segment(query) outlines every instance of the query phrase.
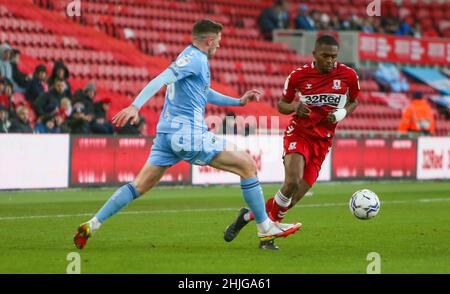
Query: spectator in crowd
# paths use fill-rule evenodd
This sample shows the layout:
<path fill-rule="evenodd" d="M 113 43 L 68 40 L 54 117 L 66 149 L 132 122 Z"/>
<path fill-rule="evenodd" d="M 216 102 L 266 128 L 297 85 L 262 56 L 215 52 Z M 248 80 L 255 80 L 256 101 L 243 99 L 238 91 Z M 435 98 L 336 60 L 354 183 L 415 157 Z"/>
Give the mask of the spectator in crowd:
<path fill-rule="evenodd" d="M 13 91 L 12 89 L 13 87 L 11 83 L 9 81 L 2 77 L 0 77 L 0 105 L 9 110 L 11 107 L 11 98 Z"/>
<path fill-rule="evenodd" d="M 373 17 L 369 17 L 362 20 L 361 27 L 361 31 L 365 33 L 375 33 L 376 31 L 373 24 Z"/>
<path fill-rule="evenodd" d="M 235 120 L 236 118 L 236 116 L 234 112 L 230 112 L 228 113 L 227 113 L 223 120 L 222 125 L 222 134 L 224 135 L 229 134 L 227 135 L 233 134 L 237 134 L 237 125 Z"/>
<path fill-rule="evenodd" d="M 422 36 L 422 31 L 420 23 L 416 21 L 413 26 L 412 30 L 411 31 L 411 35 L 416 38 L 421 38 Z"/>
<path fill-rule="evenodd" d="M 405 77 L 401 73 L 397 67 L 393 64 L 379 63 L 378 68 L 374 74 L 375 79 L 383 90 L 387 92 L 405 92 L 409 90 L 409 84 Z"/>
<path fill-rule="evenodd" d="M 409 24 L 407 20 L 404 19 L 400 21 L 396 32 L 395 34 L 401 36 L 408 36 L 412 35 L 412 29 L 411 24 Z"/>
<path fill-rule="evenodd" d="M 145 121 L 144 117 L 140 116 L 137 124 L 131 124 L 131 121 L 127 122 L 127 124 L 121 128 L 120 127 L 117 131 L 118 134 L 129 135 L 139 135 L 146 136 L 147 134 L 147 125 Z"/>
<path fill-rule="evenodd" d="M 20 57 L 20 51 L 17 49 L 13 49 L 11 52 L 11 61 L 10 61 L 12 69 L 12 74 L 13 80 L 15 84 L 14 92 L 17 92 L 24 93 L 30 80 L 31 80 L 31 76 L 24 73 L 19 69 Z"/>
<path fill-rule="evenodd" d="M 52 86 L 49 91 L 42 94 L 35 100 L 33 104 L 35 111 L 38 116 L 43 116 L 43 115 L 52 113 L 59 110 L 61 100 L 65 97 L 65 80 L 61 79 L 57 79 Z"/>
<path fill-rule="evenodd" d="M 330 30 L 335 31 L 343 30 L 342 29 L 341 21 L 337 15 L 332 15 L 330 19 L 330 24 L 329 22 L 330 28 Z"/>
<path fill-rule="evenodd" d="M 1 105 L 0 106 L 0 133 L 8 133 L 8 129 L 10 128 L 11 124 L 11 123 L 9 120 L 9 114 L 6 108 Z"/>
<path fill-rule="evenodd" d="M 423 98 L 423 94 L 421 92 L 417 92 L 413 94 L 413 99 L 409 106 L 404 109 L 401 120 L 399 126 L 399 131 L 401 134 L 422 135 L 434 135 L 436 131 L 435 121 L 435 117 L 432 109 L 429 103 Z"/>
<path fill-rule="evenodd" d="M 48 91 L 48 86 L 46 82 L 47 76 L 47 70 L 46 66 L 41 64 L 36 67 L 33 76 L 27 87 L 25 94 L 26 99 L 32 104 L 33 104 L 37 97 L 38 98 L 43 93 Z"/>
<path fill-rule="evenodd" d="M 298 29 L 310 31 L 314 31 L 315 29 L 315 24 L 314 20 L 310 17 L 308 13 L 309 11 L 308 5 L 304 4 L 300 4 L 298 10 L 298 14 L 295 19 L 294 21 L 295 25 L 295 28 Z"/>
<path fill-rule="evenodd" d="M 63 97 L 60 102 L 60 106 L 59 113 L 61 116 L 63 120 L 64 120 L 71 115 L 72 111 L 72 104 L 70 99 L 66 97 Z"/>
<path fill-rule="evenodd" d="M 96 103 L 95 104 L 95 117 L 91 124 L 91 129 L 93 133 L 98 134 L 113 134 L 113 128 L 112 124 L 108 121 L 108 112 L 111 101 L 111 99 L 109 98 L 103 98 L 102 100 Z"/>
<path fill-rule="evenodd" d="M 90 121 L 85 111 L 85 106 L 81 103 L 77 103 L 73 105 L 73 110 L 70 117 L 65 120 L 61 127 L 61 131 L 65 133 L 76 134 L 91 134 L 90 125 Z"/>
<path fill-rule="evenodd" d="M 13 81 L 12 70 L 10 61 L 11 53 L 12 48 L 11 48 L 9 44 L 5 43 L 0 45 L 0 77 L 1 77 L 5 78 L 11 82 Z"/>
<path fill-rule="evenodd" d="M 42 119 L 40 123 L 37 123 L 35 129 L 36 133 L 51 134 L 60 133 L 60 129 L 59 128 L 56 124 L 54 116 L 50 114 L 51 115 L 45 115 Z"/>
<path fill-rule="evenodd" d="M 290 21 L 288 9 L 289 9 L 289 2 L 286 0 L 276 0 L 271 7 L 266 8 L 259 17 L 258 21 L 263 37 L 268 40 L 272 40 L 272 36 L 273 30 L 278 29 L 285 29 L 289 28 L 289 23 Z"/>
<path fill-rule="evenodd" d="M 66 65 L 61 61 L 55 61 L 53 67 L 52 73 L 49 79 L 48 80 L 48 84 L 50 88 L 54 85 L 55 81 L 59 79 L 64 81 L 64 96 L 67 97 L 71 98 L 72 97 L 72 93 L 71 86 L 68 80 L 70 74 L 68 69 Z"/>
<path fill-rule="evenodd" d="M 93 120 L 94 116 L 94 99 L 96 95 L 96 88 L 94 83 L 91 82 L 87 84 L 83 90 L 80 89 L 75 92 L 72 103 L 74 108 L 77 104 L 82 104 L 84 107 L 84 112 L 90 122 Z"/>
<path fill-rule="evenodd" d="M 33 133 L 33 130 L 30 124 L 29 117 L 29 111 L 26 107 L 22 105 L 17 108 L 16 113 L 16 117 L 11 121 L 11 125 L 9 129 L 10 134 L 11 133 Z"/>

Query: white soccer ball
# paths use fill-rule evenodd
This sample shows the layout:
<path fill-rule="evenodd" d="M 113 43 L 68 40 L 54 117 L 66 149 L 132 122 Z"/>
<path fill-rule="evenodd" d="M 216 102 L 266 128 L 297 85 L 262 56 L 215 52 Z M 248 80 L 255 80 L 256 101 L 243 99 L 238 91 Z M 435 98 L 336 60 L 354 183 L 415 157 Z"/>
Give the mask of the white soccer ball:
<path fill-rule="evenodd" d="M 353 215 L 359 219 L 370 219 L 376 216 L 380 209 L 380 202 L 378 196 L 374 192 L 367 189 L 362 189 L 364 190 L 359 190 L 354 193 L 351 198 L 349 202 L 349 208 Z"/>

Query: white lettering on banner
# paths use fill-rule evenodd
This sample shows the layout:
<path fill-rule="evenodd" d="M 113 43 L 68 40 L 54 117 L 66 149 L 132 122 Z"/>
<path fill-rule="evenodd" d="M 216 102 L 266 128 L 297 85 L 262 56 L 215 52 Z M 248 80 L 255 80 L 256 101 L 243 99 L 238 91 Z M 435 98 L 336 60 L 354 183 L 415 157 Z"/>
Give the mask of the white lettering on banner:
<path fill-rule="evenodd" d="M 447 62 L 450 62 L 450 43 L 448 44 L 447 45 Z"/>
<path fill-rule="evenodd" d="M 422 46 L 420 41 L 412 41 L 411 44 L 411 59 L 414 60 L 421 60 L 422 56 L 425 52 L 425 50 Z"/>
<path fill-rule="evenodd" d="M 377 56 L 383 58 L 387 58 L 392 49 L 392 48 L 389 44 L 388 40 L 387 39 L 383 37 L 379 37 L 377 40 Z"/>
<path fill-rule="evenodd" d="M 428 56 L 434 58 L 445 58 L 445 45 L 442 43 L 429 43 L 428 46 Z"/>
<path fill-rule="evenodd" d="M 377 47 L 376 38 L 374 37 L 365 36 L 361 38 L 361 43 L 360 47 L 361 51 L 370 52 L 376 52 Z"/>
<path fill-rule="evenodd" d="M 450 43 L 449 39 L 439 38 L 423 38 L 419 39 L 411 37 L 403 37 L 380 34 L 375 34 L 369 35 L 364 33 L 360 33 L 358 49 L 361 60 L 371 60 L 397 62 L 407 62 L 425 64 L 433 64 L 446 65 L 450 60 Z"/>
<path fill-rule="evenodd" d="M 399 39 L 395 40 L 395 54 L 398 55 L 409 55 L 410 53 L 410 44 L 409 40 L 408 40 Z"/>
<path fill-rule="evenodd" d="M 418 141 L 417 177 L 419 179 L 446 179 L 450 178 L 450 137 L 420 137 Z"/>

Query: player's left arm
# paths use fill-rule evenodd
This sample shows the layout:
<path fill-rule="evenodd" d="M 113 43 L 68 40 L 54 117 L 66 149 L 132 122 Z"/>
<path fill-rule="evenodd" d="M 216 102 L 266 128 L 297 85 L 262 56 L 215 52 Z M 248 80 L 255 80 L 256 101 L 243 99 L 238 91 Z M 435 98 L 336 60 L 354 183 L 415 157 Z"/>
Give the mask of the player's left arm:
<path fill-rule="evenodd" d="M 352 74 L 349 83 L 348 101 L 347 101 L 345 106 L 330 113 L 327 118 L 329 122 L 333 123 L 337 123 L 342 120 L 347 116 L 354 112 L 357 107 L 359 103 L 358 98 L 357 99 L 360 89 L 359 80 L 356 72 L 352 71 Z"/>
<path fill-rule="evenodd" d="M 263 94 L 263 92 L 259 90 L 253 89 L 248 91 L 239 99 L 224 95 L 218 92 L 211 89 L 210 89 L 207 95 L 208 103 L 210 103 L 221 106 L 242 106 L 246 105 L 249 101 L 259 101 L 259 100 Z"/>

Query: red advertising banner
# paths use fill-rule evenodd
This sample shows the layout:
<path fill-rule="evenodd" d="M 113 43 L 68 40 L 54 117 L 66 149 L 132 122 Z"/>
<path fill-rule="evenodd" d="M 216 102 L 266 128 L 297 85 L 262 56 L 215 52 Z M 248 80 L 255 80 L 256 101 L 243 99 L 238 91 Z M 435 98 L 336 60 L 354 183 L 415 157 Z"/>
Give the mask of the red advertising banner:
<path fill-rule="evenodd" d="M 359 57 L 362 60 L 367 60 L 391 62 L 411 63 L 418 64 L 427 64 L 450 65 L 450 39 L 431 38 L 431 39 L 397 36 L 393 35 L 360 33 L 358 45 Z"/>
<path fill-rule="evenodd" d="M 374 139 L 337 139 L 334 143 L 332 157 L 332 178 L 335 180 L 349 179 L 380 178 L 415 178 L 416 172 L 416 164 L 417 144 L 415 140 L 403 139 L 396 140 Z"/>
<path fill-rule="evenodd" d="M 152 138 L 125 138 L 103 137 L 72 137 L 71 146 L 71 186 L 77 186 L 103 184 L 117 184 L 127 182 L 133 180 L 147 160 L 152 144 Z M 180 162 L 167 170 L 161 181 L 168 183 L 191 183 L 191 178 L 190 167 L 188 163 L 184 162 Z"/>

